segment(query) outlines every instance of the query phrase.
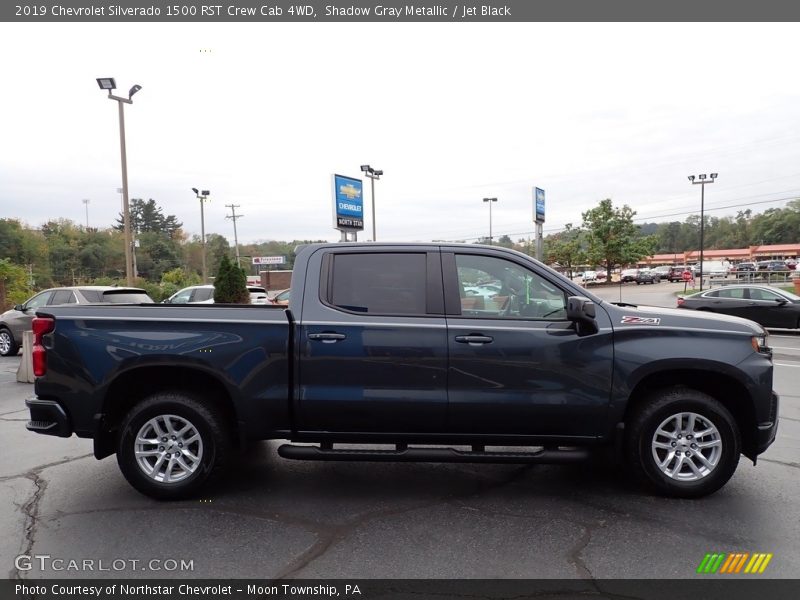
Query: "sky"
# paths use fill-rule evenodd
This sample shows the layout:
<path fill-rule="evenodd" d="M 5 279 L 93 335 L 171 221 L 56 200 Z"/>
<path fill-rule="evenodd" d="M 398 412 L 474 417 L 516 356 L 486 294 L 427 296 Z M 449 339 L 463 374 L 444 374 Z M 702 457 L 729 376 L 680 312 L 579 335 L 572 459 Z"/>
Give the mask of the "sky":
<path fill-rule="evenodd" d="M 489 207 L 482 199 L 491 196 L 493 237 L 509 234 L 513 240 L 533 237 L 533 186 L 546 190 L 546 235 L 582 221 L 581 214 L 606 198 L 633 208 L 641 222 L 682 221 L 700 209 L 700 186 L 690 184 L 687 175 L 719 172 L 715 185 L 706 186 L 705 209 L 710 216 L 732 216 L 747 207 L 758 213 L 800 196 L 800 80 L 796 72 L 798 24 L 405 23 L 216 23 L 210 24 L 0 23 L 0 218 L 18 218 L 34 228 L 57 216 L 85 224 L 87 198 L 90 227 L 109 227 L 122 209 L 118 109 L 97 86 L 96 77 L 115 77 L 120 96 L 136 83 L 143 87 L 125 109 L 130 198 L 153 198 L 167 214 L 176 215 L 189 235 L 200 233 L 200 205 L 191 188 L 209 189 L 211 202 L 205 206 L 205 231 L 234 239 L 229 204 L 236 204 L 239 243 L 300 239 L 340 239 L 332 224 L 331 173 L 361 178 L 360 165 L 369 164 L 385 173 L 375 184 L 377 241 L 467 240 L 489 236 Z M 370 180 L 365 179 L 365 228 L 358 240 L 372 239 Z"/>

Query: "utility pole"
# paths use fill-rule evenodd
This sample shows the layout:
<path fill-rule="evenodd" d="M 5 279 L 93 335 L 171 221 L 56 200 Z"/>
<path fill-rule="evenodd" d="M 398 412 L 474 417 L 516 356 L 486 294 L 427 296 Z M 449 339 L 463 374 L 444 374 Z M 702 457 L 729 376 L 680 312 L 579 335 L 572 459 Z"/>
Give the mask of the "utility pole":
<path fill-rule="evenodd" d="M 243 217 L 245 215 L 236 215 L 235 208 L 239 208 L 241 206 L 232 204 L 230 205 L 225 205 L 226 207 L 231 208 L 232 214 L 225 217 L 227 219 L 231 219 L 233 223 L 234 230 L 235 248 L 235 252 L 237 267 L 240 267 L 240 261 L 238 242 L 237 229 L 236 224 L 236 220 Z"/>
<path fill-rule="evenodd" d="M 82 201 L 85 206 L 86 214 L 86 228 L 88 232 L 89 226 L 89 217 L 88 206 L 90 202 L 90 199 L 83 199 Z"/>

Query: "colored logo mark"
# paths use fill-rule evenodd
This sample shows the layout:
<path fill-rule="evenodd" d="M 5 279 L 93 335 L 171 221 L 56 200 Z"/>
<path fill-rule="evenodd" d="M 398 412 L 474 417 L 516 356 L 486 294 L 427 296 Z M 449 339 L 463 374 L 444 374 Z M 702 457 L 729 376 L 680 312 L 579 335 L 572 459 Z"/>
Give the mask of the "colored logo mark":
<path fill-rule="evenodd" d="M 748 553 L 707 553 L 698 567 L 696 572 L 700 574 L 762 574 L 773 557 L 773 553 Z"/>
<path fill-rule="evenodd" d="M 346 184 L 340 186 L 339 190 L 341 194 L 352 200 L 353 199 L 360 197 L 360 190 L 351 184 Z"/>

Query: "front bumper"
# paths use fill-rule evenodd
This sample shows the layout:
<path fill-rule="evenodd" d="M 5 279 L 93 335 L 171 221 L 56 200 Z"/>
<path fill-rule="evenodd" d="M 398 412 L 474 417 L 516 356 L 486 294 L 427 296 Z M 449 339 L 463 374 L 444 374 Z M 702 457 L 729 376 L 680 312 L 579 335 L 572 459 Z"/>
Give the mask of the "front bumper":
<path fill-rule="evenodd" d="M 768 421 L 757 423 L 756 454 L 761 454 L 773 443 L 776 437 L 777 433 L 779 417 L 778 418 L 779 397 L 773 390 L 772 395 Z"/>
<path fill-rule="evenodd" d="M 44 400 L 34 397 L 26 399 L 25 403 L 30 412 L 31 420 L 26 424 L 26 428 L 30 431 L 42 434 L 63 437 L 70 437 L 73 432 L 72 426 L 65 410 L 58 402 L 51 400 Z"/>

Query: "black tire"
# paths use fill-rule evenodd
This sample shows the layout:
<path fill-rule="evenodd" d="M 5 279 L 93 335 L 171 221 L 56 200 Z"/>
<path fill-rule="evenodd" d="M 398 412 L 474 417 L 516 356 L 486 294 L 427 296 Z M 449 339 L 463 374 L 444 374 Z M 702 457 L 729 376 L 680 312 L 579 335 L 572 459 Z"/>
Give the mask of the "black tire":
<path fill-rule="evenodd" d="M 731 478 L 737 467 L 741 450 L 741 436 L 735 420 L 731 414 L 719 401 L 704 393 L 680 386 L 655 391 L 633 413 L 626 424 L 627 437 L 626 444 L 627 458 L 637 478 L 655 487 L 662 495 L 684 498 L 696 498 L 708 495 L 718 490 Z M 656 430 L 664 424 L 664 430 L 676 424 L 679 414 L 696 414 L 695 423 L 704 431 L 710 425 L 716 429 L 716 433 L 705 436 L 701 443 L 705 445 L 716 439 L 719 443 L 712 448 L 691 449 L 689 439 L 699 439 L 678 435 L 678 440 L 659 435 L 659 440 L 673 439 L 666 446 L 678 445 L 684 451 L 656 448 Z M 689 462 L 707 469 L 700 461 L 701 456 L 707 463 L 710 458 L 714 465 L 707 473 L 700 475 L 690 468 Z M 674 453 L 666 468 L 673 464 L 673 475 L 668 475 L 657 463 L 654 454 L 667 460 L 670 452 Z M 685 425 L 688 420 L 681 420 Z"/>
<path fill-rule="evenodd" d="M 196 395 L 178 391 L 155 393 L 134 406 L 123 419 L 117 445 L 117 460 L 122 473 L 131 485 L 142 493 L 155 499 L 175 500 L 193 497 L 212 478 L 221 473 L 231 450 L 231 432 L 226 421 L 216 409 L 206 404 Z M 156 455 L 141 459 L 156 474 L 148 475 L 136 456 L 137 436 L 141 431 L 149 435 L 157 435 L 152 426 L 153 421 L 160 422 L 160 428 L 165 434 L 167 421 L 169 426 L 182 427 L 187 423 L 192 427 L 183 438 L 187 443 L 186 447 L 177 448 L 178 442 L 169 439 L 157 447 L 153 444 L 139 447 Z M 177 458 L 180 451 L 180 461 L 191 468 L 182 468 L 177 461 L 169 461 L 161 480 L 157 479 L 167 457 L 173 455 Z M 164 481 L 167 472 L 179 480 L 171 482 Z M 195 441 L 190 440 L 199 437 L 200 445 Z M 197 455 L 197 461 L 187 457 Z"/>
<path fill-rule="evenodd" d="M 11 331 L 4 327 L 0 327 L 0 356 L 16 356 L 19 351 L 19 346 L 16 342 Z"/>

